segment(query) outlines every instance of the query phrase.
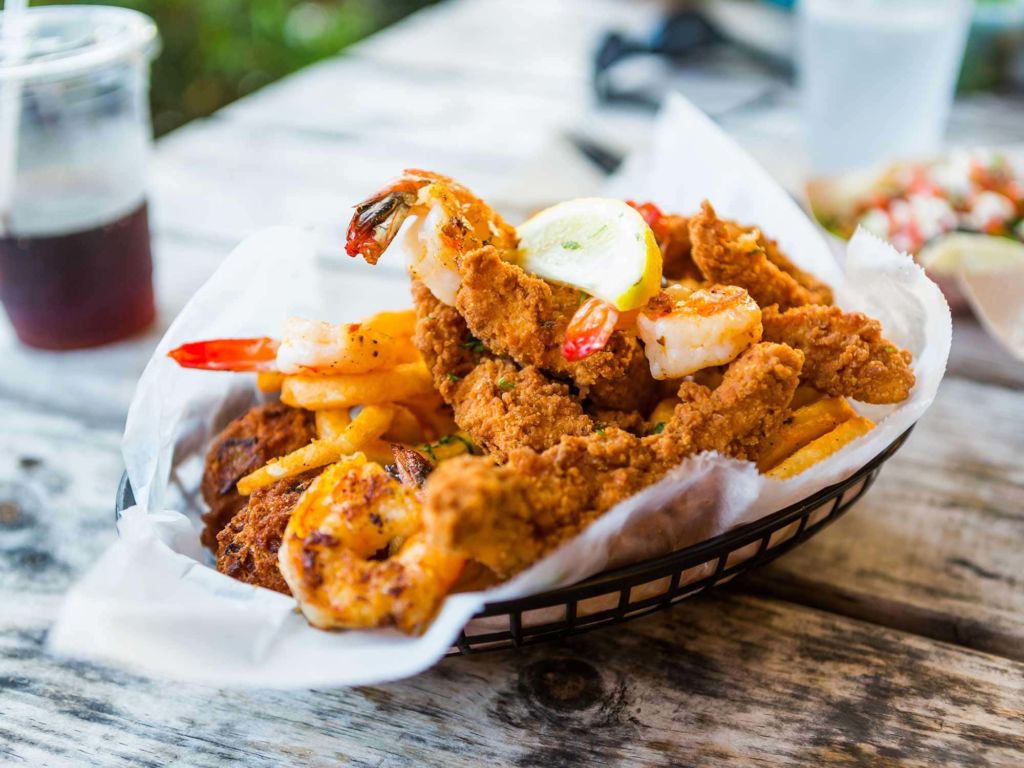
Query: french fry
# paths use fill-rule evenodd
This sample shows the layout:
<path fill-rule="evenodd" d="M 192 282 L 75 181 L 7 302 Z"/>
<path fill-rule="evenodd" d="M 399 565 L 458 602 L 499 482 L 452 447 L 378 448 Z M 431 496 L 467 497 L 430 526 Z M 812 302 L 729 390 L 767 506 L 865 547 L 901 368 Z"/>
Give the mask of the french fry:
<path fill-rule="evenodd" d="M 381 404 L 410 398 L 429 393 L 433 390 L 432 377 L 423 362 L 401 364 L 392 369 L 361 374 L 352 374 L 328 376 L 289 376 L 284 379 L 280 399 L 287 405 L 315 410 L 345 408 L 360 404 Z"/>
<path fill-rule="evenodd" d="M 339 436 L 348 426 L 352 420 L 349 408 L 322 410 L 315 411 L 315 423 L 317 435 L 320 439 L 332 440 Z"/>
<path fill-rule="evenodd" d="M 390 427 L 384 435 L 385 439 L 394 442 L 409 444 L 416 444 L 428 439 L 424 432 L 424 428 L 419 419 L 408 407 L 400 404 L 394 404 L 395 414 Z"/>
<path fill-rule="evenodd" d="M 409 409 L 419 420 L 425 434 L 424 439 L 435 440 L 440 436 L 450 434 L 457 431 L 458 427 L 454 421 L 452 410 L 443 400 L 438 392 L 434 391 L 427 394 L 404 400 L 400 403 Z"/>
<path fill-rule="evenodd" d="M 284 377 L 281 373 L 274 371 L 261 371 L 257 373 L 256 380 L 257 387 L 260 391 L 268 393 L 276 392 L 280 391 Z"/>
<path fill-rule="evenodd" d="M 790 403 L 790 408 L 795 410 L 811 404 L 825 397 L 824 393 L 807 384 L 800 384 L 797 388 Z"/>
<path fill-rule="evenodd" d="M 291 318 L 286 325 L 283 342 L 278 354 L 278 363 L 286 373 L 307 376 L 327 376 L 366 373 L 393 368 L 404 363 L 413 363 L 421 358 L 409 334 L 397 335 L 386 333 L 365 323 L 334 324 Z M 300 360 L 309 360 L 312 351 L 325 362 L 309 366 L 293 361 L 296 357 Z M 389 326 L 397 325 L 390 321 Z"/>
<path fill-rule="evenodd" d="M 392 443 L 384 439 L 377 438 L 367 442 L 361 446 L 359 450 L 366 455 L 367 459 L 383 466 L 396 463 L 394 457 L 391 446 Z"/>
<path fill-rule="evenodd" d="M 806 470 L 836 452 L 848 443 L 870 431 L 875 426 L 872 421 L 864 417 L 856 417 L 844 422 L 830 432 L 812 441 L 797 451 L 787 459 L 766 474 L 767 476 L 781 480 L 790 478 Z"/>
<path fill-rule="evenodd" d="M 365 327 L 381 333 L 396 337 L 410 337 L 414 334 L 416 321 L 415 311 L 411 309 L 379 312 L 366 320 L 361 324 Z"/>
<path fill-rule="evenodd" d="M 655 407 L 647 421 L 649 431 L 660 431 L 673 415 L 676 405 L 681 401 L 676 397 L 670 397 L 660 401 Z"/>
<path fill-rule="evenodd" d="M 357 452 L 365 445 L 385 432 L 390 424 L 394 413 L 393 406 L 371 406 L 364 408 L 340 434 L 331 439 L 317 439 L 300 449 L 274 460 L 240 479 L 237 485 L 238 492 L 242 495 L 249 495 L 255 490 L 278 481 L 337 461 L 341 456 Z"/>
<path fill-rule="evenodd" d="M 844 398 L 837 397 L 819 400 L 803 407 L 796 409 L 778 431 L 768 437 L 758 459 L 757 465 L 760 472 L 765 472 L 773 468 L 805 445 L 836 428 L 840 424 L 858 415 Z"/>

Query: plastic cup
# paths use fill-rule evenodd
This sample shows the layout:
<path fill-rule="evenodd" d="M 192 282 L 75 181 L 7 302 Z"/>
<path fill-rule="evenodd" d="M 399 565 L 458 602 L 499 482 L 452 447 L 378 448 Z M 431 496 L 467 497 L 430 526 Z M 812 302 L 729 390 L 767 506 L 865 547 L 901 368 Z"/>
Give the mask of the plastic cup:
<path fill-rule="evenodd" d="M 5 178 L 0 178 L 0 297 L 18 338 L 28 345 L 49 349 L 70 349 L 104 344 L 133 334 L 149 326 L 155 315 L 146 195 L 146 172 L 153 138 L 148 104 L 149 64 L 158 47 L 157 29 L 150 18 L 132 10 L 97 6 L 55 6 L 29 9 L 21 21 L 22 38 L 13 46 L 9 34 L 0 38 L 0 102 L 15 108 L 0 134 L 1 150 L 13 159 Z"/>
<path fill-rule="evenodd" d="M 972 5 L 971 0 L 800 0 L 798 5 L 799 43 L 799 73 L 811 167 L 814 173 L 831 173 L 880 164 L 900 157 L 930 155 L 940 149 L 954 94 L 956 81 L 969 27 Z"/>

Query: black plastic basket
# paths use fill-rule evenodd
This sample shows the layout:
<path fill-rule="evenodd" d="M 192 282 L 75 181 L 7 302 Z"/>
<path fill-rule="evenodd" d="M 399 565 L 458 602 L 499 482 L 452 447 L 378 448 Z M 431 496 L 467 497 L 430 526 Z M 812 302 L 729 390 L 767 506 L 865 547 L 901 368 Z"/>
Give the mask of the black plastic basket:
<path fill-rule="evenodd" d="M 912 430 L 908 430 L 849 478 L 786 508 L 702 542 L 656 558 L 598 574 L 576 584 L 517 599 L 486 604 L 464 630 L 449 653 L 453 655 L 534 644 L 579 633 L 643 616 L 726 582 L 781 555 L 824 528 L 856 503 L 874 481 L 883 464 L 903 445 Z M 118 486 L 115 508 L 117 514 L 135 503 L 133 493 L 126 474 Z"/>

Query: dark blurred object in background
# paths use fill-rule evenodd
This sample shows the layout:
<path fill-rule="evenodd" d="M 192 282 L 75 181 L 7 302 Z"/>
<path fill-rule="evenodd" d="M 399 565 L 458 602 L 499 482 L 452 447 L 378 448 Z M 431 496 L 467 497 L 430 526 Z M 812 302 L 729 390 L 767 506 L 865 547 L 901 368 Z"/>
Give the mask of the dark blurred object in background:
<path fill-rule="evenodd" d="M 326 57 L 435 0 L 191 0 L 104 0 L 105 4 L 133 8 L 155 19 L 162 39 L 163 51 L 152 68 L 152 110 L 155 131 L 159 136 L 197 117 L 209 115 L 220 107 L 294 71 Z M 32 5 L 93 4 L 98 0 L 40 0 Z"/>

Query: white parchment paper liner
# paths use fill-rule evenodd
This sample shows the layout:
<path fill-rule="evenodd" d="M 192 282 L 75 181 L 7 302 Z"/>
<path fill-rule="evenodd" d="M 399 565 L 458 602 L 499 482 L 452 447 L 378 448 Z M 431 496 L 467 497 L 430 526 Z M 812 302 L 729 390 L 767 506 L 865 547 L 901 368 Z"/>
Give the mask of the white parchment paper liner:
<path fill-rule="evenodd" d="M 574 540 L 512 580 L 488 591 L 450 596 L 426 634 L 410 638 L 389 630 L 328 633 L 309 628 L 288 597 L 239 583 L 211 569 L 191 519 L 171 509 L 194 506 L 202 451 L 215 432 L 253 400 L 251 384 L 242 377 L 180 370 L 164 356 L 174 346 L 192 339 L 275 334 L 291 314 L 337 319 L 339 305 L 351 320 L 383 307 L 370 291 L 318 293 L 314 245 L 303 232 L 279 228 L 256 234 L 237 248 L 182 312 L 162 340 L 141 379 L 129 414 L 123 453 L 139 505 L 127 510 L 119 527 L 120 538 L 69 593 L 48 641 L 55 652 L 112 662 L 157 675 L 221 685 L 316 687 L 378 683 L 418 673 L 440 659 L 475 612 L 487 601 L 508 599 L 575 582 L 607 567 L 658 554 L 707 538 L 786 506 L 852 474 L 920 418 L 933 399 L 945 367 L 951 339 L 951 316 L 939 291 L 910 259 L 862 231 L 850 241 L 843 271 L 836 265 L 820 232 L 799 207 L 770 177 L 698 110 L 680 98 L 670 100 L 657 121 L 648 152 L 630 160 L 607 194 L 619 197 L 655 201 L 667 211 L 692 212 L 708 197 L 721 215 L 761 226 L 797 264 L 833 284 L 839 305 L 880 318 L 889 338 L 913 352 L 917 383 L 909 400 L 897 407 L 861 409 L 879 422 L 877 428 L 813 469 L 785 483 L 764 479 L 749 464 L 710 454 L 690 458 L 661 482 L 616 506 Z"/>

